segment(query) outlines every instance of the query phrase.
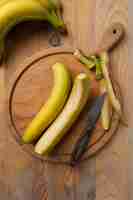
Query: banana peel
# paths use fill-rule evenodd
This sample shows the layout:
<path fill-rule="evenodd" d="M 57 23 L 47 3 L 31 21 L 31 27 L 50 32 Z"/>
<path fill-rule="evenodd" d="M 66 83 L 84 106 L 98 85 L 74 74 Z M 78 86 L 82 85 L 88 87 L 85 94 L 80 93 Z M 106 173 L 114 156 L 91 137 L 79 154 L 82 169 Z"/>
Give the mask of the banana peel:
<path fill-rule="evenodd" d="M 76 58 L 90 70 L 91 69 L 94 67 L 95 67 L 95 60 L 94 62 L 95 57 L 94 55 L 94 58 L 89 58 L 84 55 L 83 54 L 79 49 L 76 49 L 74 53 L 75 58 Z"/>
<path fill-rule="evenodd" d="M 1 7 L 7 4 L 12 2 L 13 1 L 15 0 L 0 0 L 0 8 L 3 8 Z"/>
<path fill-rule="evenodd" d="M 35 152 L 42 155 L 42 154 L 47 155 L 52 151 L 55 146 L 59 143 L 62 138 L 67 132 L 71 127 L 76 120 L 86 104 L 89 96 L 90 94 L 90 83 L 88 75 L 81 73 L 76 78 L 74 82 L 73 88 L 71 92 L 70 96 L 62 112 L 61 113 L 53 123 L 46 131 L 44 134 L 37 143 L 35 147 Z"/>
<path fill-rule="evenodd" d="M 25 143 L 31 143 L 39 138 L 45 129 L 54 121 L 57 116 L 61 111 L 68 97 L 71 87 L 71 77 L 69 72 L 66 67 L 62 64 L 61 63 L 57 63 L 52 67 L 54 74 L 54 86 L 52 90 L 51 94 L 48 100 L 42 107 L 40 111 L 35 117 L 29 125 L 25 131 L 23 135 L 22 140 Z"/>
<path fill-rule="evenodd" d="M 105 79 L 106 80 L 108 93 L 111 104 L 114 109 L 121 118 L 122 115 L 122 108 L 118 98 L 116 96 L 113 88 L 112 81 L 111 81 L 108 69 L 109 60 L 108 53 L 106 52 L 102 52 L 100 55 L 101 62 L 102 72 L 103 70 L 103 75 Z"/>
<path fill-rule="evenodd" d="M 103 107 L 101 113 L 101 118 L 102 126 L 106 131 L 109 130 L 111 121 L 111 112 L 112 114 L 111 110 L 111 106 L 112 107 L 110 103 L 109 96 L 107 90 L 107 84 L 105 79 L 102 79 L 100 82 L 100 90 L 101 94 L 106 93 L 107 93 L 107 94 L 104 101 Z"/>
<path fill-rule="evenodd" d="M 81 63 L 85 65 L 88 70 L 89 71 L 95 68 L 96 70 L 96 80 L 101 80 L 103 77 L 101 66 L 100 59 L 95 56 L 92 56 L 88 57 L 83 54 L 79 49 L 76 49 L 74 53 L 75 58 L 77 58 Z"/>

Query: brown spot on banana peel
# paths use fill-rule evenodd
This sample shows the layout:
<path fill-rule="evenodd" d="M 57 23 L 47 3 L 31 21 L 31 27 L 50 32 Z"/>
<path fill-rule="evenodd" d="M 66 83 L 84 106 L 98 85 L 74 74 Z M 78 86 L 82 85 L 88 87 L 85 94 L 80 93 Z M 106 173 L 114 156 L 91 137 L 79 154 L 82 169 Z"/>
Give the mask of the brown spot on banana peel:
<path fill-rule="evenodd" d="M 40 139 L 36 145 L 35 148 L 35 152 L 39 154 L 44 154 L 46 155 L 50 153 L 53 149 L 60 141 L 62 138 L 67 132 L 76 120 L 86 104 L 89 96 L 90 94 L 90 83 L 89 78 L 86 74 L 82 73 L 83 74 L 78 75 L 75 80 L 74 83 L 73 88 L 67 103 L 64 108 L 60 115 L 57 118 L 44 134 Z"/>
<path fill-rule="evenodd" d="M 57 63 L 52 67 L 54 74 L 54 86 L 52 90 L 51 94 L 49 98 L 40 111 L 32 121 L 29 125 L 25 131 L 23 136 L 22 139 L 24 142 L 25 143 L 30 143 L 34 141 L 40 137 L 43 132 L 53 121 L 61 111 L 68 97 L 71 86 L 71 77 L 69 72 L 66 67 L 62 64 L 61 63 Z"/>

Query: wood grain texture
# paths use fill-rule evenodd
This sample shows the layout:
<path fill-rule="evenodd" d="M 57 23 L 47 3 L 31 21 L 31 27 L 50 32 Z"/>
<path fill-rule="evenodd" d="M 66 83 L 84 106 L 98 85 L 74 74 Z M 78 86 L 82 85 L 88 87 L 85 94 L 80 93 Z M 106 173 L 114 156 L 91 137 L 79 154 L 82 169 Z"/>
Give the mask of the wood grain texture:
<path fill-rule="evenodd" d="M 26 128 L 36 115 L 47 100 L 50 95 L 51 91 L 53 87 L 53 72 L 51 66 L 58 62 L 64 63 L 67 67 L 71 73 L 73 81 L 76 76 L 80 73 L 88 73 L 88 71 L 73 55 L 73 49 L 64 47 L 52 48 L 52 47 L 45 50 L 30 58 L 27 58 L 27 60 L 19 70 L 17 70 L 13 77 L 11 82 L 9 83 L 10 87 L 8 97 L 8 107 L 7 111 L 9 115 L 9 126 L 14 137 L 17 140 L 18 144 L 21 144 L 21 138 Z M 93 72 L 89 72 L 90 80 L 91 95 L 86 106 L 80 116 L 66 135 L 66 136 L 60 144 L 58 149 L 58 144 L 54 153 L 48 159 L 55 162 L 70 162 L 71 158 L 71 154 L 74 146 L 81 135 L 85 130 L 86 123 L 86 119 L 88 111 L 87 107 L 90 106 L 91 101 L 98 95 L 100 90 L 98 81 L 96 81 L 95 75 Z M 117 114 L 113 113 L 111 126 L 109 131 L 104 131 L 101 125 L 100 119 L 97 124 L 96 128 L 88 145 L 88 149 L 84 155 L 82 159 L 85 160 L 94 155 L 105 146 L 116 132 L 119 126 L 119 118 Z M 47 159 L 45 156 L 40 156 L 34 153 L 34 145 L 21 145 L 26 152 L 28 151 L 30 154 L 35 156 L 42 160 L 46 161 Z M 119 92 L 119 88 L 116 90 L 118 95 Z M 68 154 L 68 156 L 64 155 Z"/>
<path fill-rule="evenodd" d="M 4 139 L 3 148 L 0 155 L 1 163 L 0 173 L 1 181 L 1 186 L 3 193 L 1 190 L 1 197 L 6 200 L 11 199 L 11 200 L 22 199 L 34 199 L 32 200 L 41 199 L 47 199 L 46 183 L 43 175 L 44 167 L 41 161 L 38 161 L 26 153 L 24 153 L 20 146 L 17 144 L 11 135 L 10 130 L 7 125 L 4 130 Z M 33 52 L 34 53 L 40 51 L 40 43 L 42 43 L 42 49 L 46 44 L 48 45 L 47 33 L 43 24 L 34 24 L 30 23 L 31 30 L 30 28 L 27 35 L 27 24 L 23 24 L 15 29 L 11 34 L 8 40 L 8 45 L 11 53 L 7 57 L 7 62 L 5 68 L 6 72 L 5 73 L 5 80 L 7 91 L 8 89 L 8 82 L 14 73 L 14 72 L 19 66 L 26 58 L 27 56 L 31 56 Z M 23 36 L 25 38 L 26 44 L 23 43 Z M 24 33 L 21 35 L 17 33 L 23 32 Z M 41 41 L 41 37 L 45 39 Z M 6 121 L 8 116 L 5 116 Z M 13 45 L 13 43 L 17 44 L 19 45 Z M 30 37 L 32 32 L 32 38 Z M 3 134 L 0 134 L 1 137 Z M 8 146 L 9 148 L 5 148 Z"/>
<path fill-rule="evenodd" d="M 6 122 L 6 117 L 4 107 L 2 102 L 0 114 L 0 142 L 0 195 L 3 200 L 37 200 L 35 199 L 43 200 L 64 200 L 68 199 L 73 200 L 123 200 L 128 199 L 128 181 L 127 177 L 128 165 L 128 152 L 129 148 L 128 141 L 128 132 L 132 127 L 132 114 L 130 111 L 133 97 L 131 93 L 128 95 L 129 90 L 133 89 L 128 87 L 132 82 L 132 66 L 128 66 L 128 57 L 127 38 L 124 40 L 111 55 L 111 64 L 115 78 L 119 81 L 124 94 L 125 108 L 127 115 L 130 118 L 129 129 L 121 127 L 116 137 L 114 137 L 107 147 L 95 158 L 93 158 L 74 169 L 67 166 L 57 166 L 49 164 L 44 165 L 21 150 L 21 149 L 11 136 L 8 126 L 3 124 Z M 62 43 L 75 47 L 80 47 L 85 53 L 89 53 L 91 49 L 95 49 L 107 27 L 113 22 L 119 21 L 125 25 L 127 31 L 127 22 L 128 18 L 127 13 L 128 0 L 83 0 L 67 0 L 69 1 L 62 0 L 64 7 L 64 18 L 69 28 L 69 36 L 62 39 Z M 6 88 L 8 89 L 8 84 L 15 71 L 26 58 L 39 51 L 49 46 L 48 39 L 48 33 L 45 29 L 45 25 L 41 23 L 37 24 L 28 23 L 30 24 L 23 24 L 14 29 L 8 38 L 8 51 L 7 60 L 4 73 L 5 73 L 5 79 L 1 78 L 6 84 Z M 3 101 L 0 96 L 0 101 L 3 102 Z"/>
<path fill-rule="evenodd" d="M 128 82 L 129 80 L 128 89 L 128 99 L 130 99 L 129 105 L 128 105 L 129 123 L 130 124 L 129 129 L 129 133 L 128 131 L 129 137 L 129 163 L 128 170 L 129 188 L 129 199 L 132 199 L 133 197 L 133 189 L 132 191 L 133 183 L 133 172 L 132 174 L 133 168 L 133 156 L 132 152 L 133 144 L 133 136 L 132 132 L 133 128 L 133 112 L 131 112 L 131 108 L 133 107 L 133 92 L 129 92 L 132 91 L 133 77 L 133 72 L 132 68 L 133 64 L 133 56 L 132 58 L 133 50 L 133 19 L 132 21 L 133 15 L 132 9 L 133 7 L 133 1 L 129 1 L 129 20 L 128 25 L 129 23 L 128 40 L 128 49 L 129 67 L 129 71 Z"/>
<path fill-rule="evenodd" d="M 49 200 L 56 200 L 60 199 L 67 200 L 67 199 L 74 200 L 83 200 L 90 199 L 95 200 L 95 189 L 96 191 L 95 184 L 95 158 L 93 158 L 86 162 L 80 166 L 79 165 L 79 170 L 71 170 L 71 167 L 65 166 L 57 166 L 53 171 L 53 167 L 50 163 L 46 166 L 45 175 L 47 181 L 48 187 L 47 186 L 49 196 Z M 81 49 L 85 52 L 89 52 L 89 47 L 94 47 L 95 43 L 92 42 L 92 40 L 91 35 L 93 38 L 94 34 L 94 25 L 92 22 L 90 25 L 90 20 L 86 20 L 86 16 L 89 19 L 93 19 L 92 14 L 94 17 L 93 13 L 95 9 L 95 1 L 83 1 L 81 4 L 81 0 L 72 0 L 70 1 L 62 1 L 64 4 L 65 9 L 69 16 L 69 21 L 67 21 L 68 24 L 70 28 L 69 30 L 69 34 L 71 45 L 75 48 L 77 47 Z M 82 170 L 85 169 L 87 170 Z"/>
<path fill-rule="evenodd" d="M 106 148 L 97 156 L 96 161 L 96 199 L 111 200 L 119 200 L 119 199 L 123 200 L 128 199 L 128 160 L 129 158 L 128 153 L 129 149 L 128 142 L 128 133 L 129 129 L 121 127 L 117 134 Z M 124 25 L 126 30 L 128 30 L 127 26 L 128 22 L 128 12 L 127 8 L 128 2 L 125 0 L 120 1 L 120 0 L 114 1 L 116 2 L 110 0 L 106 1 L 98 0 L 96 10 L 97 14 L 96 19 L 96 37 L 98 42 L 100 37 L 102 37 L 102 30 L 106 29 L 110 23 L 118 21 Z M 128 36 L 127 34 L 125 40 L 112 52 L 111 57 L 111 70 L 112 68 L 114 78 L 119 81 L 120 85 L 121 85 L 122 91 L 124 98 L 125 110 L 128 117 L 129 111 L 128 113 L 129 107 L 129 99 L 128 95 L 129 89 L 129 72 L 128 57 L 128 53 L 127 40 Z M 103 28 L 101 31 L 101 27 Z"/>

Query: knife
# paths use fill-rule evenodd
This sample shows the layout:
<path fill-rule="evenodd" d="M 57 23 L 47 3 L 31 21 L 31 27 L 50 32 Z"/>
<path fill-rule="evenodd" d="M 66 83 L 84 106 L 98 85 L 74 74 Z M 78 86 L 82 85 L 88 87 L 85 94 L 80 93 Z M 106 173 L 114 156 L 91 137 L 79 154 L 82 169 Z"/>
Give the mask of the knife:
<path fill-rule="evenodd" d="M 105 92 L 102 96 L 98 96 L 95 100 L 93 104 L 88 113 L 86 121 L 87 121 L 87 126 L 85 132 L 79 139 L 76 144 L 72 153 L 71 160 L 71 162 L 70 162 L 73 167 L 79 160 L 80 160 L 87 149 L 88 148 L 88 144 L 92 135 L 93 131 L 95 128 L 97 122 L 100 116 L 101 112 L 104 102 L 105 96 L 106 98 L 106 94 Z"/>

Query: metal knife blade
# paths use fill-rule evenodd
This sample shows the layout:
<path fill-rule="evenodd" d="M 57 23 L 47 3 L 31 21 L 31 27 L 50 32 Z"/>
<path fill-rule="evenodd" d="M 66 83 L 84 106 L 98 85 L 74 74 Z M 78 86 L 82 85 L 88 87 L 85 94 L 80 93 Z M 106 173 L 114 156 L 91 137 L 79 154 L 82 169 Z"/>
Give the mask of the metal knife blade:
<path fill-rule="evenodd" d="M 102 108 L 104 103 L 104 98 L 105 100 L 106 93 L 103 94 L 103 95 L 96 98 L 93 104 L 88 113 L 87 120 L 87 125 L 85 133 L 80 137 L 76 144 L 72 153 L 71 161 L 71 165 L 75 165 L 77 162 L 78 161 L 80 160 L 82 156 L 85 152 L 88 146 L 88 144 L 94 129 L 96 125 L 96 123 L 98 120 L 100 116 Z"/>

